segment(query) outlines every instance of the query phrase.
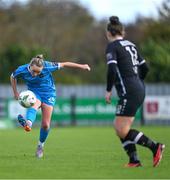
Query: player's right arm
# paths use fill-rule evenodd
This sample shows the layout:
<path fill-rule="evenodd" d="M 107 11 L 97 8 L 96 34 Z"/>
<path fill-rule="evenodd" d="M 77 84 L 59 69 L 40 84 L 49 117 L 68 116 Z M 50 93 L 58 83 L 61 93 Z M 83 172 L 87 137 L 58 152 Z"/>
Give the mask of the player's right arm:
<path fill-rule="evenodd" d="M 11 84 L 14 96 L 15 99 L 18 100 L 19 94 L 17 90 L 17 79 L 13 77 L 13 74 L 11 74 L 10 79 Z"/>
<path fill-rule="evenodd" d="M 146 59 L 143 59 L 141 55 L 140 55 L 138 51 L 137 50 L 138 54 L 138 59 L 139 63 L 138 67 L 139 75 L 140 79 L 144 80 L 149 70 L 149 67 L 145 60 Z"/>
<path fill-rule="evenodd" d="M 23 66 L 20 66 L 11 74 L 10 79 L 11 84 L 14 96 L 15 99 L 17 100 L 19 96 L 19 93 L 17 89 L 17 78 L 22 76 L 22 73 L 24 69 Z"/>

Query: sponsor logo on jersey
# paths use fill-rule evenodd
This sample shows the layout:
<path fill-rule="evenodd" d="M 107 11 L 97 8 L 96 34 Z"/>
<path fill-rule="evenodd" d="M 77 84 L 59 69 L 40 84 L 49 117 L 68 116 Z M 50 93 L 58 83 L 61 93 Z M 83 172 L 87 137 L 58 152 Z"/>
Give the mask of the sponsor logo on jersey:
<path fill-rule="evenodd" d="M 106 54 L 107 60 L 109 60 L 113 59 L 112 53 L 108 53 Z"/>

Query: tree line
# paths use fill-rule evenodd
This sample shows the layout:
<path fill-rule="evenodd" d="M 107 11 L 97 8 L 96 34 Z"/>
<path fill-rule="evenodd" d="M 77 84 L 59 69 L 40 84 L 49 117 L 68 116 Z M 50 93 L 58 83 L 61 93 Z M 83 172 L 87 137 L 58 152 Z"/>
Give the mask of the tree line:
<path fill-rule="evenodd" d="M 29 1 L 24 5 L 16 1 L 10 5 L 7 5 L 4 0 L 0 0 L 0 78 L 1 76 L 0 83 L 9 83 L 9 76 L 19 65 L 29 63 L 30 59 L 37 54 L 43 54 L 47 60 L 58 61 L 71 61 L 81 63 L 87 63 L 91 65 L 92 71 L 89 73 L 71 69 L 63 70 L 54 73 L 54 77 L 58 83 L 73 84 L 94 84 L 105 83 L 106 64 L 105 55 L 105 49 L 107 42 L 105 32 L 107 21 L 106 19 L 98 21 L 91 15 L 87 9 L 78 3 L 78 1 L 58 1 L 36 0 Z M 170 82 L 170 78 L 169 74 L 170 70 L 170 0 L 165 0 L 158 10 L 159 14 L 159 18 L 157 20 L 150 18 L 138 17 L 134 23 L 126 24 L 125 27 L 127 33 L 126 37 L 130 40 L 136 43 L 141 51 L 143 57 L 146 59 L 150 66 L 150 72 L 147 78 L 147 82 Z"/>

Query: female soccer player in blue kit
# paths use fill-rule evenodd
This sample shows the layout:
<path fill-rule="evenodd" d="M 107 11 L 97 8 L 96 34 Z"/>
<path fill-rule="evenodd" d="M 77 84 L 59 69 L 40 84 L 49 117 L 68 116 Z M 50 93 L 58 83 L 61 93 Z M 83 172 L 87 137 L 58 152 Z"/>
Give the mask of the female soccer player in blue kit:
<path fill-rule="evenodd" d="M 17 80 L 19 77 L 23 79 L 26 83 L 28 90 L 29 90 L 33 91 L 37 98 L 36 102 L 32 107 L 27 110 L 26 116 L 25 119 L 22 115 L 18 115 L 18 122 L 23 126 L 26 131 L 31 131 L 32 124 L 33 124 L 36 118 L 36 114 L 38 109 L 41 107 L 42 113 L 42 122 L 40 131 L 39 142 L 37 147 L 36 156 L 39 158 L 43 157 L 43 149 L 44 143 L 47 138 L 49 132 L 52 112 L 53 112 L 53 107 L 55 103 L 56 95 L 56 93 L 54 81 L 52 76 L 52 72 L 60 69 L 66 67 L 79 68 L 85 70 L 89 70 L 90 72 L 90 68 L 89 65 L 85 64 L 80 64 L 69 62 L 61 62 L 61 63 L 45 61 L 43 57 L 43 55 L 37 55 L 36 57 L 32 58 L 32 59 L 29 64 L 22 65 L 17 68 L 12 74 L 10 79 L 15 99 L 18 99 L 19 94 L 17 90 Z"/>

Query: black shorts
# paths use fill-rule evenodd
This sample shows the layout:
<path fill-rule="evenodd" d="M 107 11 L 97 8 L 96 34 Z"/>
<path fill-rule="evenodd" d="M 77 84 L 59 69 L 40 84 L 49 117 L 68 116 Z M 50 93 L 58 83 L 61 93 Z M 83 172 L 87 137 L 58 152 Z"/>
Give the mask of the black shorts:
<path fill-rule="evenodd" d="M 119 96 L 118 105 L 117 103 L 116 111 L 116 115 L 119 116 L 127 116 L 134 117 L 138 109 L 142 104 L 144 100 L 145 96 L 145 89 L 143 83 L 139 81 L 134 83 L 134 79 L 131 83 L 129 81 L 126 87 L 127 92 L 128 93 L 123 96 Z"/>

